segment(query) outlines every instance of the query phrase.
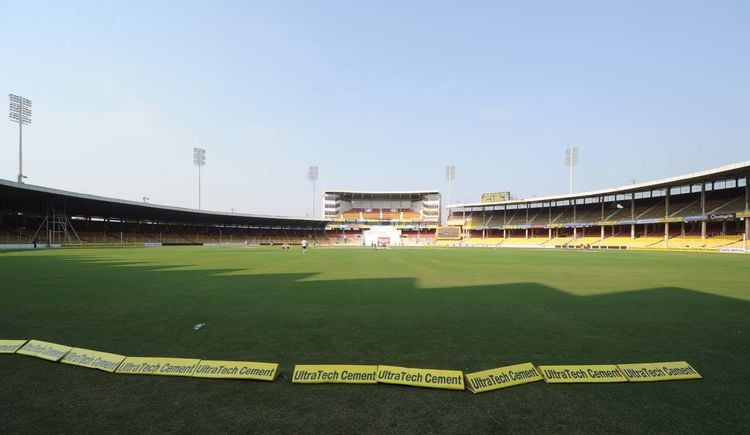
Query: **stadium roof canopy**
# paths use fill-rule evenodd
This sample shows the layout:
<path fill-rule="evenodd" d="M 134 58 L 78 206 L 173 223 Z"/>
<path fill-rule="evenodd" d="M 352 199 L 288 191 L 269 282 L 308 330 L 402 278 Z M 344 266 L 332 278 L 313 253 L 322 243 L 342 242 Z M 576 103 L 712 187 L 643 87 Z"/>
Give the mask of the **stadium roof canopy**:
<path fill-rule="evenodd" d="M 535 204 L 542 202 L 546 202 L 625 194 L 666 188 L 675 186 L 695 184 L 720 180 L 745 178 L 750 176 L 750 161 L 746 161 L 708 170 L 649 182 L 639 183 L 608 189 L 578 193 L 522 199 L 514 199 L 498 202 L 468 203 L 449 205 L 449 209 L 460 209 L 468 207 L 481 207 L 503 205 Z"/>
<path fill-rule="evenodd" d="M 436 195 L 440 194 L 438 190 L 410 191 L 362 191 L 340 190 L 326 190 L 323 195 L 339 195 L 346 198 L 359 199 L 372 199 L 376 198 L 380 199 L 384 198 L 391 199 L 408 199 L 417 200 L 422 198 L 423 196 L 432 194 Z"/>
<path fill-rule="evenodd" d="M 328 221 L 320 219 L 215 212 L 175 207 L 96 196 L 31 185 L 0 179 L 0 212 L 30 214 L 44 216 L 52 208 L 58 213 L 63 213 L 70 217 L 76 216 L 88 218 L 127 221 L 136 221 L 172 224 L 236 226 L 260 228 L 311 229 L 323 229 Z"/>

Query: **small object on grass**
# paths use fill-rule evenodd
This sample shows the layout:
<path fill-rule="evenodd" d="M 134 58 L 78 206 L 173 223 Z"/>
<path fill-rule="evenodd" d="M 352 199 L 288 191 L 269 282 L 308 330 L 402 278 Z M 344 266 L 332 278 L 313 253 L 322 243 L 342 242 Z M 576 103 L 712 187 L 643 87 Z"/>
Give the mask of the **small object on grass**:
<path fill-rule="evenodd" d="M 193 326 L 194 330 L 198 330 L 204 327 L 205 325 L 205 323 L 199 323 Z"/>

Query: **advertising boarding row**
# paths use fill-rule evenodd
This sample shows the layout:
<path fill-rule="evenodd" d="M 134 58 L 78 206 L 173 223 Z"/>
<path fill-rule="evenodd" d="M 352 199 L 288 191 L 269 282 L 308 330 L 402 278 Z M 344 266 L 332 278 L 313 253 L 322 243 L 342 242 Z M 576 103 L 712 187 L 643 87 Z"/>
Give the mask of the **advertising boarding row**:
<path fill-rule="evenodd" d="M 469 373 L 458 370 L 416 368 L 385 365 L 309 364 L 295 366 L 290 380 L 294 384 L 384 384 L 452 390 L 468 390 L 476 394 L 534 382 L 543 381 L 548 384 L 649 382 L 702 379 L 701 375 L 686 361 L 585 365 L 535 365 L 529 362 Z M 145 357 L 132 357 L 70 346 L 38 340 L 0 340 L 0 353 L 24 355 L 54 362 L 119 374 L 135 375 L 175 376 L 201 378 L 273 381 L 280 375 L 278 363 L 242 361 L 207 360 L 192 358 Z"/>

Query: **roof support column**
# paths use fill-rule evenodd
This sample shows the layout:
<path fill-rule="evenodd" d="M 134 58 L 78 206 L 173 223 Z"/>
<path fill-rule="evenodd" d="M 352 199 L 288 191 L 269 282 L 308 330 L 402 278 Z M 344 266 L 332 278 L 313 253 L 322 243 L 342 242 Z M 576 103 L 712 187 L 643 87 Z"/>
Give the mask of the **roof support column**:
<path fill-rule="evenodd" d="M 700 197 L 701 205 L 701 215 L 705 216 L 706 212 L 705 208 L 706 194 L 706 182 L 701 182 L 701 199 Z M 701 240 L 705 240 L 706 238 L 707 225 L 707 221 L 703 220 L 701 223 Z"/>
<path fill-rule="evenodd" d="M 552 223 L 552 209 L 553 203 L 551 202 L 549 203 L 548 212 L 548 225 L 551 225 Z"/>
<path fill-rule="evenodd" d="M 603 241 L 605 237 L 605 233 L 604 235 L 605 230 L 603 225 L 599 228 L 601 229 L 600 234 L 600 241 Z"/>
<path fill-rule="evenodd" d="M 635 221 L 635 198 L 633 193 L 631 193 L 631 220 Z M 631 240 L 635 240 L 635 231 L 636 233 L 635 223 L 631 223 Z"/>

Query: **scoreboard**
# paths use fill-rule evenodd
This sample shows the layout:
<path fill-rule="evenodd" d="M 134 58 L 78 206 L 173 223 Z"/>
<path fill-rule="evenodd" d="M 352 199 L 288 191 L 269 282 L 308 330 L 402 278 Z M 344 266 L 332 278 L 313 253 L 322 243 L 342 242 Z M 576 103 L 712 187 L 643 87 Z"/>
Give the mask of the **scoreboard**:
<path fill-rule="evenodd" d="M 486 193 L 482 194 L 481 201 L 483 203 L 488 203 L 505 201 L 510 199 L 510 192 L 495 192 L 493 193 Z"/>

